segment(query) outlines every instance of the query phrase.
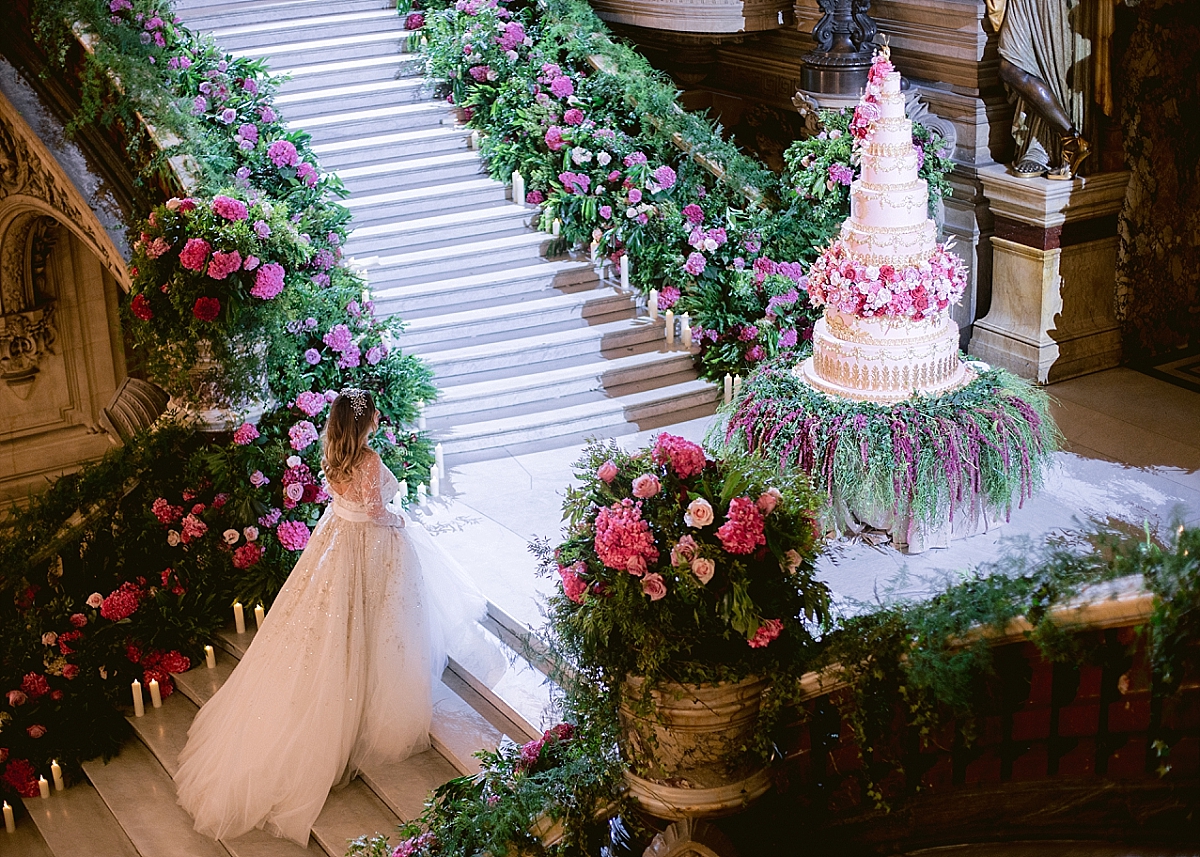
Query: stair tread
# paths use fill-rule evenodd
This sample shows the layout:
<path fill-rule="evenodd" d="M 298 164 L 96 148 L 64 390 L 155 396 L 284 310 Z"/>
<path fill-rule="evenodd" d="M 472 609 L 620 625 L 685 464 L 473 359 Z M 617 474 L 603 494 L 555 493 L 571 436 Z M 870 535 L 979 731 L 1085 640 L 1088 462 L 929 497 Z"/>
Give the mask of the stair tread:
<path fill-rule="evenodd" d="M 381 147 L 419 141 L 443 139 L 465 139 L 470 134 L 466 129 L 454 126 L 435 126 L 435 127 L 410 130 L 357 138 L 348 140 L 316 144 L 311 147 L 318 156 L 324 156 L 362 149 L 373 149 Z"/>
<path fill-rule="evenodd" d="M 106 857 L 139 857 L 138 851 L 103 799 L 91 783 L 82 781 L 61 792 L 54 792 L 50 799 L 33 798 L 25 800 L 25 808 L 52 853 L 57 855 L 78 854 L 94 854 Z M 18 834 L 23 825 L 18 824 Z"/>
<path fill-rule="evenodd" d="M 630 296 L 610 286 L 601 286 L 590 290 L 561 294 L 549 294 L 544 297 L 481 309 L 472 309 L 427 316 L 407 321 L 406 333 L 435 330 L 447 327 L 455 327 L 488 320 L 517 319 L 523 316 L 534 316 L 547 311 L 609 301 L 629 300 Z"/>
<path fill-rule="evenodd" d="M 423 101 L 419 102 L 340 112 L 332 112 L 315 116 L 305 117 L 301 122 L 304 130 L 328 126 L 335 126 L 343 123 L 356 122 L 373 119 L 384 119 L 401 115 L 437 114 L 446 112 L 445 104 L 438 102 Z"/>
<path fill-rule="evenodd" d="M 385 192 L 378 194 L 367 194 L 349 197 L 340 203 L 351 211 L 382 204 L 402 202 L 430 197 L 452 199 L 456 195 L 476 190 L 496 187 L 500 184 L 488 177 L 477 178 L 443 184 Z"/>
<path fill-rule="evenodd" d="M 399 54 L 395 55 L 375 56 L 343 60 L 334 60 L 282 68 L 276 70 L 277 74 L 290 76 L 293 80 L 310 75 L 327 75 L 333 72 L 373 68 L 379 66 L 393 65 L 399 66 L 412 59 L 410 55 Z"/>
<path fill-rule="evenodd" d="M 444 278 L 396 287 L 372 290 L 376 301 L 402 298 L 430 293 L 466 290 L 479 285 L 506 283 L 539 277 L 578 273 L 594 273 L 592 266 L 588 263 L 567 259 L 546 259 L 535 264 L 509 268 L 503 271 Z"/>
<path fill-rule="evenodd" d="M 431 730 L 431 739 L 434 748 L 462 774 L 474 774 L 480 770 L 479 760 L 472 755 L 480 749 L 495 749 L 503 736 L 498 730 L 443 683 L 439 682 L 434 687 L 434 714 Z"/>
<path fill-rule="evenodd" d="M 478 163 L 482 172 L 482 164 L 476 151 L 462 151 L 388 161 L 361 166 L 341 168 L 336 171 L 338 175 L 344 181 L 348 179 L 386 175 L 407 172 L 419 172 L 433 167 L 456 164 Z"/>
<path fill-rule="evenodd" d="M 450 364 L 467 360 L 519 352 L 528 352 L 551 345 L 558 345 L 598 340 L 614 334 L 623 334 L 642 330 L 652 323 L 648 319 L 638 318 L 549 332 L 505 341 L 466 346 L 432 352 L 422 358 L 432 365 Z"/>
<path fill-rule="evenodd" d="M 420 78 L 406 78 L 382 82 L 376 81 L 295 92 L 277 95 L 274 100 L 276 105 L 293 105 L 324 101 L 328 99 L 337 99 L 360 94 L 376 94 L 381 95 L 391 92 L 405 92 L 421 88 L 427 84 Z"/>
<path fill-rule="evenodd" d="M 336 47 L 352 47 L 368 43 L 383 42 L 391 40 L 398 42 L 408 37 L 408 32 L 397 26 L 396 30 L 349 35 L 265 45 L 238 52 L 243 56 L 251 58 L 266 58 L 283 53 L 305 52 Z"/>
<path fill-rule="evenodd" d="M 551 240 L 549 235 L 532 231 L 524 234 L 472 242 L 465 242 L 404 253 L 372 257 L 374 261 L 359 259 L 360 263 L 364 263 L 371 275 L 382 269 L 403 268 L 424 262 L 455 258 L 471 258 L 482 255 L 486 258 L 487 254 L 502 250 L 544 244 Z"/>
<path fill-rule="evenodd" d="M 511 219 L 519 221 L 528 215 L 528 210 L 520 206 L 507 203 L 500 205 L 475 208 L 469 210 L 402 220 L 355 229 L 347 241 L 347 248 L 351 247 L 354 240 L 359 239 L 390 235 L 401 237 L 406 233 L 410 233 L 451 226 Z"/>
<path fill-rule="evenodd" d="M 336 788 L 331 791 L 312 828 L 312 836 L 330 855 L 341 855 L 345 853 L 347 842 L 359 836 L 380 833 L 387 834 L 393 845 L 398 841 L 396 834 L 399 818 L 371 790 L 361 779 L 356 778 L 343 788 Z"/>
<path fill-rule="evenodd" d="M 341 23 L 367 23 L 380 20 L 395 21 L 402 24 L 394 10 L 385 8 L 346 12 L 328 13 L 328 3 L 321 5 L 322 11 L 317 14 L 302 16 L 290 16 L 285 19 L 252 24 L 242 24 L 211 30 L 218 43 L 222 38 L 259 33 L 266 33 L 303 27 L 317 27 Z"/>
<path fill-rule="evenodd" d="M 461 774 L 443 755 L 432 749 L 398 762 L 389 763 L 369 759 L 361 769 L 360 776 L 389 808 L 403 821 L 413 820 L 421 814 L 426 798 L 431 791 L 451 779 Z"/>
<path fill-rule="evenodd" d="M 174 693 L 164 701 L 161 708 L 156 709 L 151 706 L 147 697 L 144 717 L 135 717 L 131 714 L 126 717 L 138 738 L 154 755 L 169 776 L 174 777 L 179 767 L 179 755 L 186 744 L 189 729 L 199 709 L 196 703 L 181 693 Z"/>

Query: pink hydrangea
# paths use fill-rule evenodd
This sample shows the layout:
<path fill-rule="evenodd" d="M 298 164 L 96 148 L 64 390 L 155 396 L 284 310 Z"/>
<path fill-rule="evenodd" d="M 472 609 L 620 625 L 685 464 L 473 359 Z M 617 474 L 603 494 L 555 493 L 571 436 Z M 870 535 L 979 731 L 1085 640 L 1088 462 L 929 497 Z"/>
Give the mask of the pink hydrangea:
<path fill-rule="evenodd" d="M 239 221 L 247 219 L 248 213 L 246 205 L 237 199 L 222 195 L 217 195 L 212 202 L 212 209 L 215 214 L 229 221 Z M 242 126 L 252 128 L 255 126 Z"/>
<path fill-rule="evenodd" d="M 577 108 L 570 108 L 563 113 L 563 120 L 567 125 L 574 126 L 582 125 L 584 118 L 583 112 Z"/>
<path fill-rule="evenodd" d="M 298 551 L 305 549 L 311 534 L 309 528 L 304 522 L 288 520 L 280 523 L 276 529 L 276 533 L 281 545 L 287 550 Z"/>
<path fill-rule="evenodd" d="M 680 437 L 664 433 L 656 439 L 652 454 L 653 459 L 657 464 L 668 464 L 680 479 L 687 479 L 703 471 L 706 461 L 704 451 L 699 445 Z"/>
<path fill-rule="evenodd" d="M 307 420 L 302 420 L 289 428 L 290 446 L 297 451 L 301 451 L 305 449 L 318 439 L 318 433 L 313 423 Z"/>
<path fill-rule="evenodd" d="M 770 619 L 764 621 L 759 627 L 753 637 L 748 641 L 748 645 L 753 648 L 764 648 L 771 642 L 780 636 L 783 629 L 783 625 L 781 621 L 777 619 Z"/>
<path fill-rule="evenodd" d="M 188 515 L 183 519 L 181 537 L 182 542 L 185 544 L 195 541 L 203 537 L 208 529 L 208 525 L 200 519 L 194 513 Z"/>
<path fill-rule="evenodd" d="M 641 503 L 625 499 L 599 511 L 596 519 L 594 545 L 597 555 L 606 566 L 636 574 L 643 573 L 649 563 L 657 561 L 659 554 L 648 524 L 641 516 Z"/>
<path fill-rule="evenodd" d="M 261 435 L 253 424 L 245 422 L 235 430 L 233 436 L 233 443 L 244 446 L 251 443 Z"/>
<path fill-rule="evenodd" d="M 242 263 L 242 258 L 239 252 L 235 250 L 228 252 L 214 252 L 207 271 L 209 277 L 215 280 L 223 280 L 230 274 L 240 270 Z"/>
<path fill-rule="evenodd" d="M 181 519 L 183 515 L 183 508 L 179 506 L 173 506 L 164 498 L 160 497 L 155 499 L 151 506 L 151 510 L 160 523 L 165 525 L 170 524 Z"/>
<path fill-rule="evenodd" d="M 262 558 L 263 550 L 259 545 L 252 543 L 247 543 L 239 547 L 233 551 L 232 561 L 235 568 L 242 569 L 248 569 L 257 563 Z"/>
<path fill-rule="evenodd" d="M 563 148 L 565 144 L 562 135 L 562 129 L 557 126 L 552 125 L 547 130 L 544 136 L 544 140 L 550 151 L 557 151 Z"/>
<path fill-rule="evenodd" d="M 575 90 L 572 82 L 570 78 L 564 75 L 556 78 L 550 83 L 550 90 L 554 97 L 562 99 L 567 98 L 573 95 Z"/>
<path fill-rule="evenodd" d="M 284 140 L 278 140 L 268 145 L 267 154 L 272 163 L 278 168 L 294 166 L 299 162 L 297 150 L 291 142 Z"/>
<path fill-rule="evenodd" d="M 324 410 L 326 403 L 324 394 L 306 391 L 297 396 L 296 401 L 296 406 L 308 416 L 315 416 Z"/>
<path fill-rule="evenodd" d="M 198 273 L 204 269 L 211 247 L 205 240 L 198 238 L 192 238 L 187 241 L 180 253 L 180 263 L 182 267 Z"/>
<path fill-rule="evenodd" d="M 691 252 L 687 258 L 683 267 L 684 271 L 693 276 L 698 276 L 702 274 L 706 267 L 706 260 L 702 253 L 696 252 Z"/>
<path fill-rule="evenodd" d="M 717 531 L 717 535 L 726 551 L 735 554 L 750 554 L 758 547 L 766 544 L 763 519 L 754 501 L 747 497 L 738 497 L 731 500 L 726 522 Z"/>
<path fill-rule="evenodd" d="M 134 613 L 140 604 L 141 592 L 136 585 L 127 582 L 111 593 L 104 600 L 100 608 L 100 613 L 102 617 L 115 622 L 126 618 Z"/>
<path fill-rule="evenodd" d="M 671 188 L 676 184 L 677 178 L 676 172 L 669 166 L 663 165 L 653 171 L 652 176 L 656 184 L 663 190 L 667 190 Z"/>
<path fill-rule="evenodd" d="M 324 335 L 323 342 L 332 350 L 339 353 L 347 350 L 352 344 L 353 340 L 353 336 L 348 327 L 343 324 L 339 324 L 330 329 L 330 331 Z"/>
<path fill-rule="evenodd" d="M 632 492 L 634 496 L 640 499 L 647 499 L 658 494 L 661 489 L 661 487 L 658 477 L 653 474 L 642 474 L 634 479 L 632 486 Z"/>
<path fill-rule="evenodd" d="M 250 291 L 251 295 L 262 300 L 269 300 L 275 298 L 283 291 L 285 270 L 280 264 L 271 262 L 264 264 L 258 268 L 255 280 L 255 284 Z"/>
<path fill-rule="evenodd" d="M 560 566 L 558 570 L 562 581 L 563 590 L 567 598 L 576 603 L 582 603 L 583 597 L 587 590 L 587 584 L 579 575 L 586 570 L 586 565 L 581 561 L 567 567 Z"/>
<path fill-rule="evenodd" d="M 683 208 L 681 212 L 689 224 L 698 225 L 702 223 L 704 219 L 704 213 L 702 208 L 695 203 L 691 203 Z"/>

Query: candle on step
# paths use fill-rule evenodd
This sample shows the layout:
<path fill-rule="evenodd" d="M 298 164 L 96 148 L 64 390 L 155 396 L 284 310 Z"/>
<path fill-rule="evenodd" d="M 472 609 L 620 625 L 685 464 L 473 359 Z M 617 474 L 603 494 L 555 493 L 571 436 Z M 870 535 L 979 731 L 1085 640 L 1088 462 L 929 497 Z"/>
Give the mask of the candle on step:
<path fill-rule="evenodd" d="M 690 349 L 692 345 L 692 332 L 689 314 L 685 312 L 681 318 L 681 337 L 683 346 Z"/>
<path fill-rule="evenodd" d="M 742 383 L 742 377 L 738 375 L 734 376 L 733 383 L 733 393 L 735 397 L 740 394 Z"/>
<path fill-rule="evenodd" d="M 512 176 L 513 202 L 524 207 L 526 201 L 525 182 L 523 177 L 519 171 L 513 171 Z"/>
<path fill-rule="evenodd" d="M 651 320 L 657 320 L 658 316 L 658 299 L 659 295 L 658 290 L 653 288 L 649 290 L 648 303 L 649 316 Z"/>
<path fill-rule="evenodd" d="M 430 477 L 430 496 L 436 498 L 440 496 L 440 479 L 436 466 L 431 470 Z"/>
<path fill-rule="evenodd" d="M 402 506 L 407 504 L 408 500 L 408 487 L 407 480 L 401 480 L 399 484 L 399 488 L 397 493 L 399 498 L 399 501 Z"/>
<path fill-rule="evenodd" d="M 417 407 L 418 414 L 417 419 L 417 426 L 418 430 L 422 431 L 426 429 L 425 404 L 424 400 L 418 400 Z"/>
<path fill-rule="evenodd" d="M 132 694 L 135 718 L 144 716 L 144 705 L 141 682 L 136 679 L 132 683 Z"/>
<path fill-rule="evenodd" d="M 245 620 L 243 607 L 239 601 L 235 601 L 233 608 L 235 623 L 235 627 L 236 633 L 241 634 L 245 633 Z"/>
<path fill-rule="evenodd" d="M 370 301 L 370 292 L 369 287 L 364 287 L 361 293 L 361 301 L 364 305 Z"/>
<path fill-rule="evenodd" d="M 159 684 L 156 679 L 150 679 L 149 688 L 153 708 L 162 708 L 162 701 Z"/>
<path fill-rule="evenodd" d="M 436 443 L 434 450 L 436 467 L 440 477 L 445 478 L 444 453 L 443 443 Z"/>
<path fill-rule="evenodd" d="M 561 219 L 556 218 L 552 221 L 551 228 L 551 233 L 554 237 L 558 237 L 560 235 L 561 227 Z"/>
<path fill-rule="evenodd" d="M 417 487 L 417 501 L 419 505 L 423 505 L 425 503 L 427 496 L 427 485 L 421 482 Z"/>
<path fill-rule="evenodd" d="M 50 790 L 48 782 L 44 776 L 40 776 L 38 782 L 39 790 L 41 798 L 45 799 L 50 797 Z"/>
<path fill-rule="evenodd" d="M 675 337 L 675 327 L 674 314 L 672 310 L 665 311 L 665 336 L 667 344 L 673 344 Z"/>
<path fill-rule="evenodd" d="M 3 804 L 3 812 L 6 831 L 9 833 L 15 832 L 15 821 L 13 809 L 6 800 Z"/>
<path fill-rule="evenodd" d="M 256 626 L 256 630 L 261 630 L 261 629 L 265 614 L 264 606 L 260 604 L 255 607 L 254 614 Z"/>
<path fill-rule="evenodd" d="M 469 148 L 473 150 L 478 150 L 480 142 L 480 135 L 478 130 L 472 130 L 469 139 Z"/>
<path fill-rule="evenodd" d="M 733 392 L 733 383 L 732 374 L 726 373 L 723 380 L 724 384 L 723 398 L 724 404 L 729 404 L 732 402 Z"/>
<path fill-rule="evenodd" d="M 623 290 L 628 290 L 630 285 L 629 274 L 630 270 L 629 263 L 629 258 L 627 253 L 623 253 L 620 258 L 620 285 Z"/>
<path fill-rule="evenodd" d="M 598 258 L 598 251 L 599 245 L 598 241 L 593 240 L 590 245 L 590 260 L 592 265 L 596 265 Z"/>
<path fill-rule="evenodd" d="M 212 645 L 206 645 L 205 647 L 206 667 L 210 669 L 215 668 L 216 664 L 215 651 Z"/>
<path fill-rule="evenodd" d="M 56 791 L 62 791 L 65 787 L 61 768 L 56 759 L 52 761 L 51 769 L 54 786 Z"/>

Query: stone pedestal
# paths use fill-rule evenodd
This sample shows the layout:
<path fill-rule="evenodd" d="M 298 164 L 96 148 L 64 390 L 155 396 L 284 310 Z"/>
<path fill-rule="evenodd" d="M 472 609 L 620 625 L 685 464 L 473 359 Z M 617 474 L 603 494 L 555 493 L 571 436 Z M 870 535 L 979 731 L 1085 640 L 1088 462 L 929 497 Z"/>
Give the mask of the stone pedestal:
<path fill-rule="evenodd" d="M 1115 312 L 1115 271 L 1117 247 L 1117 221 L 1129 176 L 1127 172 L 1106 173 L 1067 181 L 1016 178 L 1001 164 L 977 170 L 994 219 L 991 305 L 986 316 L 975 323 L 969 353 L 1042 385 L 1118 366 L 1121 358 L 1121 335 Z"/>

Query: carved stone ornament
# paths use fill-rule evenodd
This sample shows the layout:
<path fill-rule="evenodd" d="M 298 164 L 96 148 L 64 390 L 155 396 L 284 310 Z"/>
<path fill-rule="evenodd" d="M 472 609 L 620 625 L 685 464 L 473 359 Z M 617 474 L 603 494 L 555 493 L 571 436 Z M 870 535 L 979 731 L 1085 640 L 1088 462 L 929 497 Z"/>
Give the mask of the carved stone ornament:
<path fill-rule="evenodd" d="M 0 378 L 20 399 L 27 399 L 43 359 L 52 352 L 57 335 L 54 325 L 55 300 L 47 295 L 46 278 L 46 262 L 56 237 L 57 226 L 54 220 L 34 212 L 26 211 L 4 222 L 0 232 L 0 370 Z"/>
<path fill-rule="evenodd" d="M 598 16 L 606 22 L 657 30 L 680 33 L 733 34 L 744 32 L 758 32 L 777 29 L 792 18 L 792 0 L 593 0 L 592 5 Z"/>

